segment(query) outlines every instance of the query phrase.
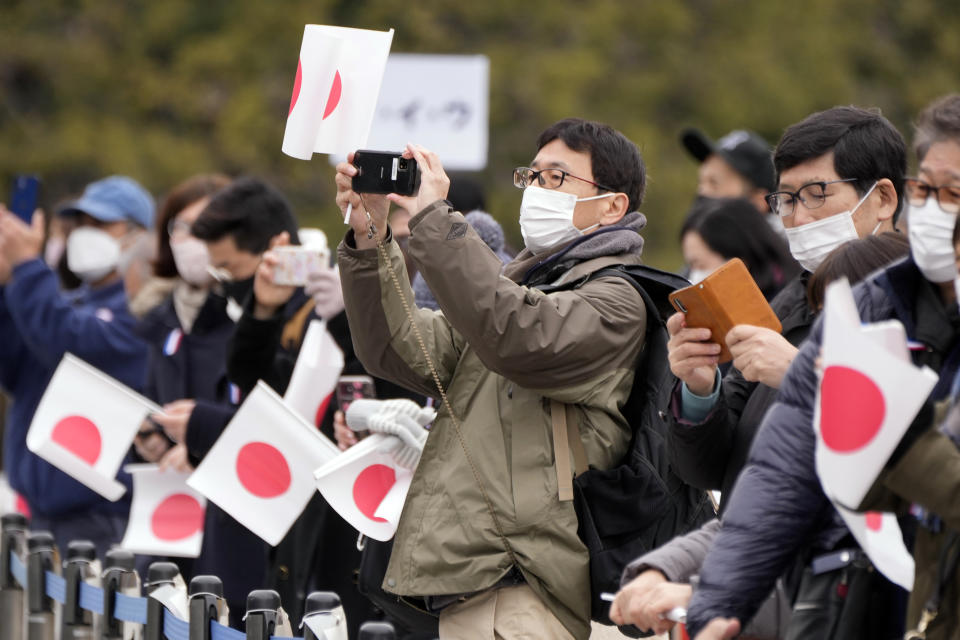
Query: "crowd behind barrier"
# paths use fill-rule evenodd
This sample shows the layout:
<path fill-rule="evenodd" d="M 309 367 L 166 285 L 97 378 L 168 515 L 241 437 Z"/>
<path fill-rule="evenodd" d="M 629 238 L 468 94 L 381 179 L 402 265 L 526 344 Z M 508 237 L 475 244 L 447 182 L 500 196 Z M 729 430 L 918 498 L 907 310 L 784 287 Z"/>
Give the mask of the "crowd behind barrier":
<path fill-rule="evenodd" d="M 277 635 L 289 623 L 276 591 L 256 589 L 248 595 L 244 632 L 222 624 L 226 614 L 222 582 L 216 576 L 195 576 L 189 584 L 186 619 L 161 602 L 158 590 L 182 582 L 177 565 L 159 560 L 150 565 L 142 596 L 133 554 L 117 549 L 108 552 L 102 573 L 95 572 L 99 565 L 93 544 L 86 541 L 71 541 L 61 569 L 58 550 L 49 531 L 28 531 L 26 518 L 19 514 L 4 514 L 0 543 L 0 640 L 73 640 L 88 639 L 111 640 L 272 640 L 276 638 L 299 640 L 338 640 L 347 638 L 339 597 L 331 592 L 313 592 L 307 598 L 301 636 Z M 391 623 L 373 621 L 361 624 L 359 637 L 368 640 L 393 640 L 396 636 Z M 307 619 L 318 614 L 338 617 L 335 630 L 327 633 L 306 623 Z"/>

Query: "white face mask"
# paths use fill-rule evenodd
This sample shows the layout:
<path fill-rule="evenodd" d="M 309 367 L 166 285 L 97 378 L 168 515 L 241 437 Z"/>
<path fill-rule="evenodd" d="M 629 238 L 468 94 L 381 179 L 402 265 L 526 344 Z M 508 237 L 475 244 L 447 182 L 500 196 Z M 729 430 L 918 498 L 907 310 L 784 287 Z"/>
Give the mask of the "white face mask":
<path fill-rule="evenodd" d="M 104 278 L 115 270 L 119 262 L 121 254 L 121 247 L 118 240 L 105 231 L 94 227 L 80 227 L 71 232 L 67 240 L 67 266 L 78 278 L 87 283 L 96 282 Z"/>
<path fill-rule="evenodd" d="M 529 185 L 524 191 L 520 211 L 520 221 L 521 231 L 526 247 L 536 255 L 574 239 L 599 226 L 599 223 L 582 230 L 574 226 L 573 221 L 574 210 L 578 202 L 588 201 L 616 195 L 612 193 L 578 199 L 574 194 Z"/>
<path fill-rule="evenodd" d="M 934 283 L 944 283 L 955 279 L 957 275 L 956 261 L 952 237 L 958 214 L 943 212 L 935 197 L 928 197 L 923 205 L 909 208 L 908 231 L 911 251 L 914 260 L 926 279 Z"/>
<path fill-rule="evenodd" d="M 197 287 L 204 287 L 210 284 L 213 279 L 209 269 L 210 265 L 209 253 L 205 242 L 193 237 L 188 237 L 175 241 L 171 241 L 170 246 L 175 264 L 180 277 L 188 283 Z"/>
<path fill-rule="evenodd" d="M 698 269 L 691 269 L 688 276 L 688 279 L 691 284 L 697 284 L 703 280 L 712 273 L 712 270 Z"/>
<path fill-rule="evenodd" d="M 814 222 L 791 228 L 785 228 L 791 254 L 805 270 L 813 272 L 831 251 L 849 241 L 858 239 L 859 235 L 852 218 L 854 213 L 875 188 L 875 182 L 851 210 L 835 214 Z M 879 222 L 873 231 L 873 234 L 879 228 Z M 796 203 L 795 207 L 803 205 Z"/>

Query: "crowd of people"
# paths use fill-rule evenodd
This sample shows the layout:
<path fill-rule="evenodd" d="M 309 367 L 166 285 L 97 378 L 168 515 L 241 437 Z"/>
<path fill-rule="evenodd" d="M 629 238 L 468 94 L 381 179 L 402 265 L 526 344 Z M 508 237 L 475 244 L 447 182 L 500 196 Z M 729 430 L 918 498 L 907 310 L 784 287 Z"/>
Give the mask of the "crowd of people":
<path fill-rule="evenodd" d="M 272 548 L 215 504 L 207 505 L 200 557 L 178 561 L 184 574 L 221 576 L 234 624 L 240 624 L 249 590 L 275 588 L 292 619 L 299 622 L 306 594 L 317 589 L 339 593 L 354 637 L 361 621 L 386 617 L 407 638 L 588 638 L 591 633 L 594 552 L 584 537 L 584 494 L 593 470 L 616 470 L 634 449 L 638 429 L 663 438 L 666 461 L 649 461 L 648 492 L 663 500 L 668 486 L 656 470 L 669 467 L 686 487 L 720 493 L 715 513 L 670 532 L 672 538 L 617 568 L 621 583 L 605 614 L 617 625 L 654 633 L 671 632 L 683 610 L 689 638 L 898 638 L 915 628 L 927 638 L 960 638 L 957 487 L 960 482 L 960 375 L 960 225 L 960 94 L 931 102 L 917 117 L 912 141 L 917 169 L 910 173 L 905 138 L 878 110 L 844 106 L 819 111 L 786 128 L 775 148 L 745 129 L 714 140 L 697 129 L 682 131 L 680 142 L 698 164 L 698 187 L 678 238 L 689 282 L 699 283 L 732 258 L 740 258 L 781 323 L 781 331 L 741 323 L 722 336 L 659 310 L 619 269 L 643 264 L 643 229 L 666 215 L 641 213 L 648 175 L 637 145 L 609 125 L 570 117 L 546 128 L 535 141 L 535 155 L 512 176 L 522 195 L 518 219 L 524 247 L 514 254 L 479 192 L 461 178 L 451 181 L 435 153 L 411 144 L 402 153 L 420 167 L 420 188 L 412 195 L 356 193 L 352 158 L 336 166 L 336 203 L 351 225 L 331 260 L 311 270 L 302 286 L 277 283 L 280 249 L 319 233 L 302 229 L 283 195 L 259 178 L 196 175 L 171 188 L 160 202 L 129 176 L 110 176 L 27 222 L 0 206 L 0 385 L 11 401 L 4 425 L 3 474 L 28 507 L 32 528 L 50 530 L 61 548 L 74 539 L 91 539 L 101 555 L 124 536 L 130 498 L 111 503 L 27 449 L 25 434 L 60 358 L 70 352 L 164 407 L 144 420 L 128 458 L 190 471 L 205 458 L 258 380 L 284 393 L 310 321 L 320 319 L 344 355 L 344 374 L 370 376 L 378 399 L 396 400 L 369 429 L 399 438 L 393 455 L 415 470 L 395 538 L 357 546 L 357 532 L 316 493 L 281 543 Z M 895 512 L 917 562 L 914 589 L 908 594 L 877 571 L 829 500 L 817 475 L 815 419 L 826 287 L 842 277 L 851 282 L 862 322 L 899 321 L 906 331 L 913 363 L 934 369 L 940 380 L 859 508 Z M 656 425 L 631 423 L 625 409 L 639 385 L 639 365 L 654 357 L 658 331 L 665 332 L 666 355 L 658 365 L 671 384 Z M 334 399 L 317 420 L 317 428 L 346 450 L 361 438 Z M 398 416 L 415 403 L 438 411 L 429 431 Z M 641 516 L 652 523 L 666 517 L 661 509 Z M 721 343 L 734 359 L 720 364 Z"/>

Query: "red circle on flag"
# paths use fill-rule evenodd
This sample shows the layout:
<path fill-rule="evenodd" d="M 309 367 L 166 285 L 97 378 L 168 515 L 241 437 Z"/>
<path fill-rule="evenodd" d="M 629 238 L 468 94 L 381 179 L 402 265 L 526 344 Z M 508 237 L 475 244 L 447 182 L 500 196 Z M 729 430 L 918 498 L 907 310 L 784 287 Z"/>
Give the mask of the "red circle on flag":
<path fill-rule="evenodd" d="M 293 89 L 291 101 L 288 113 L 288 117 L 293 110 L 297 102 L 301 88 L 302 80 L 302 63 L 298 58 L 298 65 L 295 78 L 295 83 Z"/>
<path fill-rule="evenodd" d="M 375 464 L 366 468 L 358 474 L 353 486 L 353 499 L 358 509 L 369 519 L 376 522 L 387 522 L 386 520 L 375 516 L 376 511 L 396 480 L 394 469 L 386 465 Z"/>
<path fill-rule="evenodd" d="M 820 424 L 822 436 L 826 445 L 832 450 L 843 453 L 848 453 L 859 449 L 869 443 L 877 434 L 882 426 L 885 415 L 885 402 L 883 393 L 871 379 L 859 371 L 847 367 L 834 365 L 826 368 L 821 385 Z"/>
<path fill-rule="evenodd" d="M 158 539 L 166 541 L 178 541 L 188 538 L 201 530 L 204 517 L 204 509 L 194 497 L 187 494 L 178 493 L 166 497 L 155 509 L 151 518 L 151 528 L 153 533 Z"/>
<path fill-rule="evenodd" d="M 332 86 L 327 101 L 323 117 L 325 119 L 332 114 L 337 107 L 340 101 L 342 92 L 342 81 L 338 70 L 336 71 Z"/>
<path fill-rule="evenodd" d="M 291 486 L 291 474 L 287 461 L 281 452 L 271 445 L 261 442 L 250 442 L 242 447 L 238 454 L 236 464 L 236 472 L 239 480 L 243 487 L 251 493 L 261 498 L 271 498 L 283 495 Z"/>
<path fill-rule="evenodd" d="M 102 446 L 101 435 L 95 423 L 83 416 L 73 415 L 61 419 L 54 427 L 51 438 L 55 442 L 92 466 L 96 463 L 100 455 Z"/>
<path fill-rule="evenodd" d="M 333 391 L 323 399 L 323 400 L 318 407 L 314 419 L 314 426 L 320 427 L 332 400 L 333 396 Z"/>
<path fill-rule="evenodd" d="M 878 533 L 882 527 L 882 521 L 883 515 L 879 512 L 872 511 L 865 514 L 866 527 L 870 530 Z"/>

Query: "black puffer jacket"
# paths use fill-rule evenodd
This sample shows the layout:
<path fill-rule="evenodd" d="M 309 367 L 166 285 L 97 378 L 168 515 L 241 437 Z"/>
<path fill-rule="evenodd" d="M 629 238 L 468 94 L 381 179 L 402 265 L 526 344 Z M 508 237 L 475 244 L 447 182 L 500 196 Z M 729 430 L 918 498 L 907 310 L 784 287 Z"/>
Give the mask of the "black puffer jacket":
<path fill-rule="evenodd" d="M 688 609 L 688 627 L 694 636 L 714 617 L 734 617 L 747 622 L 792 560 L 803 550 L 830 550 L 848 533 L 824 494 L 815 470 L 815 435 L 812 424 L 818 382 L 813 363 L 820 350 L 823 321 L 818 321 L 787 373 L 776 401 L 765 418 L 726 510 L 723 527 L 702 568 L 699 587 Z M 924 278 L 910 257 L 884 268 L 854 289 L 861 320 L 869 323 L 894 318 L 902 322 L 910 339 L 923 347 L 912 351 L 914 363 L 927 365 L 940 372 L 940 382 L 930 396 L 936 400 L 946 395 L 960 359 L 957 338 L 960 333 L 960 320 L 955 305 L 945 306 L 934 286 Z"/>
<path fill-rule="evenodd" d="M 695 424 L 680 418 L 680 382 L 674 389 L 668 418 L 669 422 L 668 441 L 672 464 L 684 481 L 700 489 L 721 491 L 721 515 L 725 510 L 731 490 L 746 461 L 751 444 L 767 410 L 773 403 L 777 390 L 766 385 L 745 380 L 739 370 L 733 367 L 723 379 L 720 396 L 716 405 L 702 422 Z M 805 272 L 791 280 L 770 304 L 782 324 L 782 334 L 792 345 L 797 346 L 806 338 L 814 319 L 807 302 L 806 285 L 809 273 Z"/>

